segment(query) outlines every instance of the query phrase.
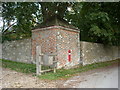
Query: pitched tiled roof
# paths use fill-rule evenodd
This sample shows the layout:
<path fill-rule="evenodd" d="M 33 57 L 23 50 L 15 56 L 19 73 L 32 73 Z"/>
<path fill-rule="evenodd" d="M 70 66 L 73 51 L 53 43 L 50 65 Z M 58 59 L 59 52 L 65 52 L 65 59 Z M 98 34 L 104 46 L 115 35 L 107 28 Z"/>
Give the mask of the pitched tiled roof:
<path fill-rule="evenodd" d="M 51 17 L 45 21 L 34 28 L 33 30 L 36 29 L 43 28 L 51 26 L 62 26 L 67 28 L 76 29 L 77 29 L 77 28 L 70 24 L 65 20 L 61 18 L 57 15 L 55 15 Z"/>

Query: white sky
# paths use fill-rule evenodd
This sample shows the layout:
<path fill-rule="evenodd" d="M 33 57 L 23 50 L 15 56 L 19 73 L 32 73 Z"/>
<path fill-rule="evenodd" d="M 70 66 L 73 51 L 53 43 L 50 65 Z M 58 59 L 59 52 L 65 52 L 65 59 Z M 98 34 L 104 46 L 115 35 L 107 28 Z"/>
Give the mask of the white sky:
<path fill-rule="evenodd" d="M 3 24 L 2 19 L 0 16 L 0 26 L 1 28 Z"/>
<path fill-rule="evenodd" d="M 3 25 L 2 18 L 0 16 L 0 27 L 2 27 Z M 0 32 L 2 32 L 2 29 L 0 28 Z"/>

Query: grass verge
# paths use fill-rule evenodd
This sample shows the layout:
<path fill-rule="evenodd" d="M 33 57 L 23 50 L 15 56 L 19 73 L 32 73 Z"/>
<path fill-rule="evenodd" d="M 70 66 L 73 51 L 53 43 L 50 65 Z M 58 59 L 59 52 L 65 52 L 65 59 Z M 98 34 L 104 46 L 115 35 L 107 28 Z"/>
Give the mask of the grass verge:
<path fill-rule="evenodd" d="M 36 73 L 36 65 L 34 64 L 30 64 L 19 62 L 12 61 L 10 60 L 0 59 L 1 62 L 2 60 L 2 67 L 12 69 L 10 70 L 14 70 L 18 72 L 27 73 Z M 45 68 L 43 65 L 42 69 L 45 69 L 50 68 L 46 66 Z"/>
<path fill-rule="evenodd" d="M 12 69 L 10 70 L 14 70 L 18 72 L 27 73 L 35 73 L 36 71 L 36 65 L 32 64 L 29 64 L 18 62 L 8 60 L 0 59 L 2 62 L 2 67 Z"/>
<path fill-rule="evenodd" d="M 39 78 L 44 79 L 54 80 L 59 79 L 66 79 L 75 75 L 79 73 L 94 69 L 102 67 L 105 67 L 113 64 L 114 63 L 118 63 L 119 60 L 112 60 L 114 61 L 110 61 L 104 62 L 96 63 L 84 66 L 81 65 L 76 68 L 69 69 L 65 70 L 67 69 L 61 69 L 57 70 L 57 73 L 51 73 L 53 72 L 46 73 L 40 76 L 39 77 Z"/>
<path fill-rule="evenodd" d="M 65 79 L 70 77 L 78 73 L 83 72 L 97 68 L 108 66 L 113 64 L 114 63 L 118 63 L 119 60 L 112 60 L 114 61 L 110 61 L 104 62 L 96 63 L 84 66 L 81 65 L 76 68 L 68 69 L 61 69 L 57 70 L 57 73 L 50 72 L 42 74 L 43 75 L 37 77 L 40 77 L 38 78 L 51 80 L 62 79 L 60 78 L 64 79 L 63 78 Z M 35 73 L 36 71 L 36 66 L 33 64 L 29 64 L 18 62 L 7 60 L 2 59 L 1 62 L 2 60 L 2 67 L 7 68 L 9 68 L 18 72 L 29 73 Z M 45 67 L 41 67 L 44 69 L 45 69 Z"/>

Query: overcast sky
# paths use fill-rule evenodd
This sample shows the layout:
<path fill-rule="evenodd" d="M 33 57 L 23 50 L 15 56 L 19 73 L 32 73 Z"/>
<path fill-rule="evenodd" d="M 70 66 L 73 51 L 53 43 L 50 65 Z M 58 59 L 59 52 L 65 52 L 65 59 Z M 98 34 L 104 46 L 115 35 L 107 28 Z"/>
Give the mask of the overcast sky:
<path fill-rule="evenodd" d="M 2 23 L 2 18 L 0 16 L 0 27 L 2 27 L 3 21 Z"/>
<path fill-rule="evenodd" d="M 0 26 L 1 28 L 3 24 L 2 19 L 0 16 Z M 0 28 L 0 33 L 2 31 Z"/>

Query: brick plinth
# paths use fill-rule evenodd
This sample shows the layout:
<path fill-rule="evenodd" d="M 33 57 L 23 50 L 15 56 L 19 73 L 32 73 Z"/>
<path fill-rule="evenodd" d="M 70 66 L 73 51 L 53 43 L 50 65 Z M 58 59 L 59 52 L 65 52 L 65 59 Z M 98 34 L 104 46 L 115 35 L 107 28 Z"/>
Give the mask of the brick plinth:
<path fill-rule="evenodd" d="M 32 30 L 32 54 L 33 62 L 35 62 L 36 58 L 36 46 L 41 46 L 41 52 L 44 54 L 48 53 L 52 53 L 57 54 L 56 58 L 58 62 L 57 64 L 57 68 L 72 66 L 76 65 L 80 63 L 80 57 L 79 40 L 79 31 L 77 30 L 72 29 L 63 27 L 61 26 L 53 26 L 49 27 L 43 28 Z M 69 49 L 71 52 L 71 60 L 69 63 L 68 57 L 69 53 L 68 52 Z"/>

